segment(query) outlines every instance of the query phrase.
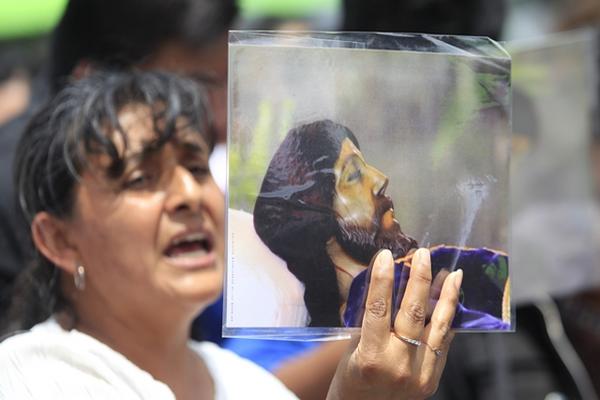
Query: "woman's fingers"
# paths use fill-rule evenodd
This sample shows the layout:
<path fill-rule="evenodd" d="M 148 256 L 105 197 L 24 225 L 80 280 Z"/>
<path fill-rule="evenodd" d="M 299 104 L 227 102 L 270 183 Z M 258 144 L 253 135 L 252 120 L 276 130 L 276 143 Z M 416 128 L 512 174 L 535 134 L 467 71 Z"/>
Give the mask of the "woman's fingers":
<path fill-rule="evenodd" d="M 394 322 L 394 331 L 391 330 L 392 294 L 394 279 L 394 263 L 391 253 L 387 250 L 382 251 L 375 257 L 371 269 L 369 285 L 360 339 L 357 348 L 342 359 L 329 393 L 329 398 L 357 399 L 424 398 L 433 394 L 438 384 L 445 363 L 448 347 L 452 339 L 453 333 L 450 329 L 458 301 L 458 296 L 462 278 L 462 270 L 449 274 L 442 286 L 430 323 L 424 327 L 431 283 L 430 255 L 428 249 L 419 249 L 414 255 L 409 278 L 399 313 Z"/>
<path fill-rule="evenodd" d="M 394 324 L 394 331 L 397 337 L 406 342 L 410 342 L 405 339 L 420 340 L 423 333 L 424 325 L 427 315 L 427 311 L 432 277 L 431 272 L 431 266 L 429 249 L 421 248 L 416 251 L 412 258 L 410 274 L 405 293 L 402 300 L 400 309 L 396 317 Z"/>
<path fill-rule="evenodd" d="M 392 255 L 389 250 L 382 250 L 375 257 L 372 268 L 365 308 L 365 312 L 362 325 L 360 346 L 362 351 L 370 352 L 376 354 L 384 350 L 389 340 L 391 327 L 391 305 L 392 291 L 394 279 L 394 263 Z"/>
<path fill-rule="evenodd" d="M 437 303 L 440 297 L 443 285 L 446 281 L 446 279 L 451 272 L 446 269 L 441 269 L 435 276 L 432 283 L 431 288 L 430 296 L 430 301 Z M 433 310 L 434 307 L 430 308 Z"/>
<path fill-rule="evenodd" d="M 463 270 L 457 270 L 448 275 L 443 285 L 440 297 L 432 316 L 431 321 L 425 329 L 422 340 L 424 348 L 423 358 L 422 371 L 429 374 L 434 381 L 439 381 L 447 355 L 448 348 L 454 336 L 451 328 L 459 298 L 460 288 L 462 282 L 463 274 Z"/>

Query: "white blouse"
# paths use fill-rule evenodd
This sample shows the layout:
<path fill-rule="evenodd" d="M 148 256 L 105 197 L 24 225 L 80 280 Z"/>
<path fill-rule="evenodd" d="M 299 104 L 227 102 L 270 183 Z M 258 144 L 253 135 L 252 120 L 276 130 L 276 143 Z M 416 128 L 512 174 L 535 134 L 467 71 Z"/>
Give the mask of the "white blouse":
<path fill-rule="evenodd" d="M 31 330 L 8 338 L 0 344 L 0 399 L 147 399 L 174 400 L 175 396 L 167 385 L 155 379 L 147 372 L 139 368 L 125 357 L 94 338 L 76 330 L 64 331 L 54 319 L 50 319 L 35 326 Z M 215 400 L 236 399 L 297 399 L 294 395 L 270 373 L 249 361 L 242 358 L 209 342 L 191 342 L 190 346 L 205 362 L 215 385 Z"/>

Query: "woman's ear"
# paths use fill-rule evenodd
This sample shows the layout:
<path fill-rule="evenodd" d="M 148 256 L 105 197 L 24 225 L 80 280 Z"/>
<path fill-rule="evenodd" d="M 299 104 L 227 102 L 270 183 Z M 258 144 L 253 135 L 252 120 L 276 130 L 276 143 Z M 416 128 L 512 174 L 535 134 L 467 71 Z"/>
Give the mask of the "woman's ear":
<path fill-rule="evenodd" d="M 31 233 L 35 247 L 49 260 L 59 268 L 71 274 L 74 274 L 77 263 L 80 262 L 79 255 L 76 247 L 70 242 L 66 224 L 61 220 L 46 212 L 39 212 L 34 218 L 31 225 Z"/>

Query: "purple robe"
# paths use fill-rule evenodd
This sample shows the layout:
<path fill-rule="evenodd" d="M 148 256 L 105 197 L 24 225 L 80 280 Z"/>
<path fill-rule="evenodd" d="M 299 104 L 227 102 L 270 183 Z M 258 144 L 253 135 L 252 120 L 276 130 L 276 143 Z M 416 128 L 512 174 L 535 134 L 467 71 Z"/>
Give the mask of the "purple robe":
<path fill-rule="evenodd" d="M 510 295 L 504 291 L 508 277 L 508 257 L 505 253 L 485 248 L 473 249 L 441 245 L 431 249 L 432 275 L 435 281 L 436 275 L 442 271 L 448 271 L 459 268 L 463 269 L 464 275 L 461 290 L 461 298 L 451 328 L 467 330 L 510 330 L 510 324 L 502 320 L 503 308 L 510 299 L 504 297 Z M 370 268 L 360 273 L 353 279 L 350 289 L 343 318 L 344 326 L 351 327 L 361 326 L 364 310 L 368 285 L 370 278 Z M 410 261 L 410 256 L 395 261 L 395 281 L 392 300 L 394 306 L 392 316 L 393 321 L 401 303 L 408 279 L 410 268 L 404 265 Z M 430 301 L 435 302 L 436 291 L 432 291 Z"/>

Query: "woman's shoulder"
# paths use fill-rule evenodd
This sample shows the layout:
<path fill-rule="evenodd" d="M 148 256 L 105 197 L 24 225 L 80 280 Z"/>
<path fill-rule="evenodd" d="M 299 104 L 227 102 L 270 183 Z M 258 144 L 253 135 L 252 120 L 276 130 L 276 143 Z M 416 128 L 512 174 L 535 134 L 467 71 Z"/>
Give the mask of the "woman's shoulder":
<path fill-rule="evenodd" d="M 0 343 L 0 357 L 5 360 L 12 360 L 22 366 L 27 366 L 32 363 L 54 363 L 66 360 L 75 361 L 75 355 L 82 361 L 86 361 L 80 357 L 83 351 L 99 353 L 108 348 L 96 340 L 75 330 L 69 331 L 63 329 L 55 319 L 51 318 L 25 331 L 21 331 L 5 336 Z"/>
<path fill-rule="evenodd" d="M 210 372 L 215 385 L 216 399 L 257 398 L 297 399 L 297 397 L 269 372 L 252 362 L 239 356 L 231 351 L 221 348 L 210 342 L 191 342 L 192 348 L 201 356 Z"/>
<path fill-rule="evenodd" d="M 74 398 L 97 399 L 112 397 L 117 398 L 150 398 L 173 399 L 172 392 L 163 384 L 153 379 L 151 375 L 137 367 L 123 356 L 97 340 L 80 332 L 63 330 L 55 320 L 51 319 L 35 326 L 30 330 L 5 338 L 0 345 L 0 387 L 0 398 L 36 399 L 41 398 Z"/>
<path fill-rule="evenodd" d="M 2 361 L 11 360 L 15 362 L 18 360 L 20 365 L 26 365 L 28 361 L 48 355 L 54 350 L 61 351 L 61 344 L 68 345 L 66 344 L 75 345 L 69 341 L 70 337 L 69 332 L 63 330 L 57 322 L 53 319 L 49 319 L 37 325 L 29 330 L 12 332 L 4 336 L 0 339 L 0 358 Z"/>

